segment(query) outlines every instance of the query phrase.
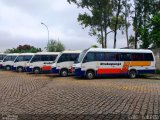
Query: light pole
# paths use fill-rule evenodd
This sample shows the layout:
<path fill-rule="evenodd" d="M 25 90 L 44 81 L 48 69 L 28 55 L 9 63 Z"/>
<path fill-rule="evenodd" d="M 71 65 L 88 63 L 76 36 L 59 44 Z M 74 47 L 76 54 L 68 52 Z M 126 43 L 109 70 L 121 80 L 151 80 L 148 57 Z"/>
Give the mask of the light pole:
<path fill-rule="evenodd" d="M 46 24 L 42 22 L 40 23 L 45 26 L 47 28 L 48 34 L 48 45 L 49 43 L 49 30 Z"/>

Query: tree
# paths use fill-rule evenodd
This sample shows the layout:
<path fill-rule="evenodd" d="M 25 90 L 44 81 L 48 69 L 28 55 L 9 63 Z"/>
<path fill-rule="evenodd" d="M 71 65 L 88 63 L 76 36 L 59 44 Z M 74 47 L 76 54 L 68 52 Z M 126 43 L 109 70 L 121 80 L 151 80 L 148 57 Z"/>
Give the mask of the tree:
<path fill-rule="evenodd" d="M 121 3 L 123 3 L 124 8 L 123 12 L 124 18 L 125 23 L 124 21 L 125 31 L 127 43 L 127 47 L 129 48 L 129 35 L 128 30 L 130 26 L 129 17 L 130 19 L 130 14 L 132 13 L 131 8 L 132 4 L 128 2 L 130 2 L 130 0 L 125 0 Z"/>
<path fill-rule="evenodd" d="M 135 42 L 135 40 L 134 36 L 130 35 L 132 36 L 129 36 L 129 40 L 128 41 L 129 47 L 127 48 L 134 48 L 135 44 L 134 46 Z"/>
<path fill-rule="evenodd" d="M 27 45 L 20 45 L 16 48 L 8 49 L 4 52 L 7 53 L 32 53 L 41 52 L 42 51 L 41 48 L 37 48 L 33 46 Z"/>
<path fill-rule="evenodd" d="M 69 3 L 75 3 L 78 7 L 85 8 L 89 10 L 89 13 L 79 14 L 78 21 L 85 27 L 83 28 L 89 27 L 90 29 L 89 35 L 97 36 L 98 41 L 102 46 L 102 48 L 106 48 L 107 46 L 107 35 L 112 32 L 114 31 L 110 29 L 111 20 L 113 15 L 113 11 L 112 8 L 113 4 L 112 4 L 111 0 L 68 0 Z"/>
<path fill-rule="evenodd" d="M 98 46 L 96 45 L 92 45 L 91 48 L 98 48 Z"/>
<path fill-rule="evenodd" d="M 154 15 L 151 21 L 151 32 L 150 36 L 152 43 L 152 47 L 155 48 L 160 48 L 160 12 L 158 12 L 158 13 Z"/>
<path fill-rule="evenodd" d="M 120 13 L 121 13 L 122 6 L 121 3 L 122 5 L 122 0 L 113 0 L 113 1 L 115 12 L 116 16 L 115 14 L 115 18 L 114 31 L 114 43 L 113 48 L 116 48 L 116 44 L 117 38 L 116 40 L 117 35 L 118 23 L 120 21 L 118 21 Z"/>
<path fill-rule="evenodd" d="M 133 25 L 135 33 L 135 48 L 137 48 L 137 43 L 140 41 L 142 43 L 141 47 L 143 48 L 147 48 L 152 44 L 150 40 L 150 24 L 152 17 L 157 11 L 158 10 L 160 9 L 159 7 L 160 1 L 158 0 L 134 0 L 134 10 Z"/>
<path fill-rule="evenodd" d="M 47 51 L 50 52 L 61 52 L 65 50 L 65 46 L 58 40 L 59 41 L 55 40 L 50 40 L 47 46 Z"/>

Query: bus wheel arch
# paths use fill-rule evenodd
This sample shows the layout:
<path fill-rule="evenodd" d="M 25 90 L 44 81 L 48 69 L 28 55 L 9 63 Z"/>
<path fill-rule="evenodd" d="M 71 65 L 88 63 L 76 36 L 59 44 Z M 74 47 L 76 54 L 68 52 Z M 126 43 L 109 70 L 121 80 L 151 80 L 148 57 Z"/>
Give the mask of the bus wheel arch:
<path fill-rule="evenodd" d="M 60 71 L 60 76 L 64 77 L 68 76 L 68 74 L 69 70 L 66 68 L 62 68 Z"/>
<path fill-rule="evenodd" d="M 85 75 L 87 79 L 94 79 L 96 75 L 96 74 L 95 70 L 91 69 L 90 69 L 86 70 L 86 71 Z"/>
<path fill-rule="evenodd" d="M 128 74 L 130 78 L 132 78 L 133 79 L 137 77 L 137 70 L 135 69 L 130 69 Z"/>
<path fill-rule="evenodd" d="M 17 69 L 18 72 L 23 72 L 23 67 L 22 66 L 18 66 Z"/>
<path fill-rule="evenodd" d="M 40 74 L 41 71 L 40 67 L 34 67 L 33 72 L 33 73 L 38 74 Z"/>

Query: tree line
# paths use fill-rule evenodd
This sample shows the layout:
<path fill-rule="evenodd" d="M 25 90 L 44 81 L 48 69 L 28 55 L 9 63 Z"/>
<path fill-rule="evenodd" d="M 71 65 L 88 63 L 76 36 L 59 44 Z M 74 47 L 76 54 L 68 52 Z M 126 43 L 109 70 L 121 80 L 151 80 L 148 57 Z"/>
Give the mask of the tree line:
<path fill-rule="evenodd" d="M 44 51 L 40 48 L 36 48 L 35 46 L 27 45 L 19 45 L 18 47 L 5 50 L 5 53 L 34 53 L 41 52 Z M 50 40 L 48 44 L 47 43 L 47 47 L 45 47 L 46 51 L 51 52 L 61 52 L 65 50 L 65 47 L 63 43 L 58 40 Z"/>
<path fill-rule="evenodd" d="M 84 28 L 90 28 L 89 35 L 93 36 L 97 36 L 97 42 L 101 44 L 102 48 L 107 48 L 107 42 L 111 42 L 108 39 L 108 35 L 113 32 L 114 37 L 114 41 L 113 48 L 117 48 L 117 31 L 121 31 L 124 36 L 125 34 L 125 36 L 127 43 L 127 47 L 129 48 L 133 45 L 135 49 L 139 47 L 144 49 L 149 48 L 160 48 L 160 0 L 67 0 L 70 4 L 72 3 L 76 4 L 79 8 L 86 9 L 88 10 L 84 13 L 80 13 L 78 17 L 78 21 L 83 27 Z M 135 33 L 129 36 L 129 28 L 132 28 L 134 32 Z"/>

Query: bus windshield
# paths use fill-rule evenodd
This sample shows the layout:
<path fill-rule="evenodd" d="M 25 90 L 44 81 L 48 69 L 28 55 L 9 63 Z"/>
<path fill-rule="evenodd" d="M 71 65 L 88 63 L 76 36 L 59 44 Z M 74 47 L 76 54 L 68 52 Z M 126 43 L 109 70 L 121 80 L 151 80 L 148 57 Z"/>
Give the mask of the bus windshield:
<path fill-rule="evenodd" d="M 3 62 L 10 61 L 14 61 L 15 60 L 17 56 L 6 56 L 3 61 Z"/>
<path fill-rule="evenodd" d="M 62 54 L 62 53 L 58 55 L 55 60 L 54 63 L 58 62 L 59 59 Z"/>
<path fill-rule="evenodd" d="M 34 55 L 31 60 L 30 63 L 36 62 L 40 62 L 49 61 L 55 62 L 55 58 L 56 59 L 58 55 Z"/>
<path fill-rule="evenodd" d="M 0 55 L 0 60 L 3 60 L 6 55 Z"/>
<path fill-rule="evenodd" d="M 32 57 L 32 55 L 26 55 L 24 56 L 18 56 L 15 61 L 16 62 L 29 61 Z"/>
<path fill-rule="evenodd" d="M 81 52 L 78 58 L 75 62 L 76 63 L 80 63 L 83 59 L 85 55 L 88 50 L 83 50 L 85 51 Z"/>

